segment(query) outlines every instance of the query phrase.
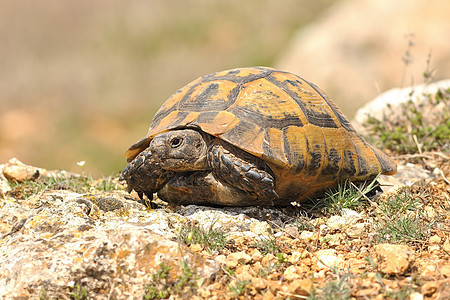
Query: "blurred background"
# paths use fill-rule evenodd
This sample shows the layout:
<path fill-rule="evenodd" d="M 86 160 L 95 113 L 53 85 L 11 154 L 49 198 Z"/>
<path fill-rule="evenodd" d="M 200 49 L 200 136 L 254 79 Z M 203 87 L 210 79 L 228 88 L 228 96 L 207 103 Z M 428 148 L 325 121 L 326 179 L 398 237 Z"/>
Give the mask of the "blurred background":
<path fill-rule="evenodd" d="M 49 169 L 62 169 L 79 172 L 78 161 L 87 161 L 83 170 L 96 176 L 117 174 L 126 164 L 123 154 L 131 144 L 145 136 L 154 113 L 173 92 L 199 76 L 221 70 L 245 66 L 264 65 L 291 71 L 319 85 L 351 118 L 358 107 L 383 91 L 393 87 L 423 83 L 423 72 L 431 72 L 436 80 L 450 77 L 450 0 L 282 0 L 164 0 L 107 0 L 89 1 L 85 0 L 11 1 L 0 0 L 0 164 L 14 157 L 26 163 Z"/>

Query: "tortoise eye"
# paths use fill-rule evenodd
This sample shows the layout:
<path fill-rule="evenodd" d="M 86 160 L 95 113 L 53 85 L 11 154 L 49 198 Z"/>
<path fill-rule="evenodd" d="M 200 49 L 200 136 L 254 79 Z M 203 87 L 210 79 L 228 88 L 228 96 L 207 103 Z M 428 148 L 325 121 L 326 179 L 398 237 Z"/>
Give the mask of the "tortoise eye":
<path fill-rule="evenodd" d="M 171 147 L 174 148 L 175 148 L 179 147 L 182 143 L 182 139 L 180 138 L 173 138 L 171 141 Z"/>

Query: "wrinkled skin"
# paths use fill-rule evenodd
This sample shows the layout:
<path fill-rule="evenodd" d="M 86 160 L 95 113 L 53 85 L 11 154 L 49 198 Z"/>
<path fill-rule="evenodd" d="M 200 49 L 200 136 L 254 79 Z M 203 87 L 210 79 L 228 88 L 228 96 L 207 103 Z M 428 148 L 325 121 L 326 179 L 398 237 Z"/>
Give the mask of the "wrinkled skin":
<path fill-rule="evenodd" d="M 123 171 L 122 177 L 127 183 L 129 193 L 134 189 L 142 199 L 144 193 L 151 200 L 153 193 L 157 192 L 160 199 L 175 204 L 206 204 L 235 206 L 256 205 L 272 205 L 278 197 L 275 191 L 275 182 L 270 170 L 263 161 L 218 139 L 201 132 L 190 129 L 183 129 L 161 133 L 155 136 L 147 149 L 140 153 Z"/>

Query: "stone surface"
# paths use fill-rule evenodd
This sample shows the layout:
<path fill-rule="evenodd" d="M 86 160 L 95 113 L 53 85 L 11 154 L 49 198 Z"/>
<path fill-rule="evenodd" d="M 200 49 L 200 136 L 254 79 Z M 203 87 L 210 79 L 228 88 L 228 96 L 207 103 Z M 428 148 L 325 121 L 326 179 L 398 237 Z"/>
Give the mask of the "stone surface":
<path fill-rule="evenodd" d="M 206 228 L 220 228 L 226 231 L 230 239 L 247 238 L 268 238 L 268 225 L 231 209 L 227 211 L 213 208 L 187 206 L 178 213 L 172 213 L 161 210 L 146 210 L 144 206 L 134 201 L 127 200 L 128 194 L 123 191 L 107 194 L 80 194 L 63 190 L 45 190 L 24 200 L 17 201 L 7 195 L 0 199 L 0 217 L 2 221 L 0 228 L 0 297 L 26 297 L 44 294 L 60 297 L 71 292 L 70 283 L 79 284 L 91 292 L 101 290 L 105 291 L 114 298 L 142 298 L 145 285 L 152 280 L 152 275 L 159 270 L 161 262 L 169 265 L 174 276 L 180 272 L 181 263 L 185 262 L 200 276 L 206 280 L 218 272 L 220 268 L 216 261 L 204 258 L 187 247 L 174 240 L 177 230 L 187 222 L 197 222 Z M 243 251 L 229 255 L 237 264 L 250 262 L 252 257 Z"/>
<path fill-rule="evenodd" d="M 445 229 L 449 226 L 448 188 L 444 181 L 430 183 L 417 190 L 422 206 L 421 220 L 436 220 L 428 236 L 421 244 L 367 246 L 373 244 L 378 219 L 387 217 L 379 213 L 379 206 L 398 194 L 418 189 L 420 185 L 396 187 L 355 210 L 343 209 L 339 216 L 330 216 L 315 210 L 319 217 L 303 216 L 304 212 L 288 209 L 249 207 L 245 208 L 216 208 L 191 205 L 171 207 L 160 203 L 158 209 L 147 209 L 124 190 L 120 183 L 108 192 L 97 189 L 94 183 L 76 192 L 64 185 L 44 185 L 49 176 L 82 179 L 79 175 L 69 176 L 66 172 L 46 171 L 32 183 L 10 184 L 0 171 L 0 180 L 7 188 L 0 195 L 0 299 L 58 299 L 79 298 L 83 292 L 91 299 L 139 299 L 150 297 L 151 291 L 170 291 L 171 299 L 283 299 L 293 297 L 308 297 L 312 290 L 319 298 L 324 296 L 324 288 L 348 274 L 351 279 L 351 295 L 358 298 L 385 299 L 392 293 L 398 293 L 402 287 L 411 288 L 416 299 L 425 294 L 437 299 L 449 298 L 450 268 L 447 251 L 450 237 Z M 207 233 L 210 229 L 221 230 L 225 235 L 226 247 L 210 251 L 204 243 L 197 240 L 190 245 L 191 236 L 182 239 L 180 232 L 193 226 L 203 228 Z M 30 193 L 23 190 L 39 187 Z M 380 283 L 379 273 L 393 276 L 383 276 Z M 165 276 L 164 269 L 171 268 Z M 412 284 L 411 278 L 418 278 Z"/>
<path fill-rule="evenodd" d="M 412 86 L 404 88 L 393 88 L 379 95 L 367 103 L 362 107 L 358 109 L 355 115 L 353 123 L 358 129 L 358 131 L 364 130 L 360 126 L 367 121 L 368 115 L 379 120 L 383 120 L 384 116 L 393 113 L 401 114 L 403 110 L 399 110 L 400 105 L 409 101 L 412 101 L 417 104 L 423 103 L 428 100 L 424 95 L 435 94 L 440 89 L 445 90 L 450 88 L 450 80 L 447 79 L 429 84 L 425 85 L 426 84 Z M 428 109 L 427 113 L 431 113 L 431 110 L 441 110 L 446 103 L 442 103 Z M 392 116 L 395 118 L 396 115 Z"/>
<path fill-rule="evenodd" d="M 132 202 L 123 204 L 128 206 L 128 216 L 124 218 L 108 212 L 87 210 L 84 202 L 79 200 L 82 195 L 66 191 L 49 191 L 40 195 L 41 205 L 36 206 L 31 200 L 22 206 L 23 215 L 10 216 L 12 233 L 4 236 L 0 243 L 0 263 L 2 271 L 0 278 L 0 295 L 8 295 L 14 297 L 25 297 L 41 294 L 44 289 L 47 294 L 62 296 L 62 292 L 69 292 L 69 283 L 74 281 L 92 290 L 103 289 L 115 298 L 142 297 L 142 286 L 151 280 L 151 275 L 158 270 L 160 262 L 172 266 L 173 273 L 180 269 L 181 262 L 185 261 L 197 272 L 208 278 L 218 272 L 219 266 L 213 261 L 204 259 L 178 243 L 155 233 L 155 225 L 164 230 L 163 222 L 174 217 L 155 212 L 152 217 Z M 9 220 L 4 216 L 12 211 L 18 212 L 16 203 L 3 200 L 0 214 L 3 220 Z M 14 217 L 25 220 L 19 230 L 14 230 Z"/>
<path fill-rule="evenodd" d="M 347 0 L 330 7 L 318 21 L 299 30 L 289 47 L 276 64 L 277 67 L 296 73 L 313 82 L 327 93 L 350 118 L 357 108 L 380 93 L 396 86 L 404 86 L 423 82 L 423 74 L 426 69 L 426 60 L 431 52 L 431 69 L 435 67 L 437 80 L 450 78 L 450 44 L 441 37 L 450 36 L 450 26 L 447 13 L 450 9 L 450 2 L 446 0 L 435 0 L 431 6 L 427 1 L 413 0 L 401 0 L 397 1 L 383 0 L 376 1 L 366 0 Z M 408 49 L 408 38 L 415 45 L 409 50 L 411 60 L 406 68 L 402 59 Z"/>
<path fill-rule="evenodd" d="M 392 275 L 404 275 L 410 266 L 410 265 L 414 260 L 414 252 L 411 248 L 406 245 L 377 244 L 373 248 L 374 252 L 379 271 L 385 274 Z"/>

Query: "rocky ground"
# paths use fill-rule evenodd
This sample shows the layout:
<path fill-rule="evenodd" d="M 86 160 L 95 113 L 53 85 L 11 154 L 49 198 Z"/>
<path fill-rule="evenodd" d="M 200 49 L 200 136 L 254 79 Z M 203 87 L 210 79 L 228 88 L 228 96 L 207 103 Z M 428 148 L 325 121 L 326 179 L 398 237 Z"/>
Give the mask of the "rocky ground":
<path fill-rule="evenodd" d="M 391 178 L 379 178 L 385 192 L 367 197 L 360 192 L 368 187 L 347 186 L 330 192 L 321 199 L 288 208 L 218 208 L 194 206 L 175 207 L 159 202 L 157 209 L 150 209 L 137 202 L 137 194 L 127 194 L 117 177 L 94 179 L 88 176 L 60 171 L 50 171 L 26 165 L 15 159 L 0 165 L 0 299 L 158 299 L 162 298 L 181 299 L 450 299 L 450 174 L 448 140 L 445 136 L 439 147 L 427 149 L 426 139 L 416 138 L 418 150 L 406 153 L 396 149 L 385 150 L 399 162 L 399 174 Z M 448 123 L 439 123 L 440 127 L 448 127 Z"/>

